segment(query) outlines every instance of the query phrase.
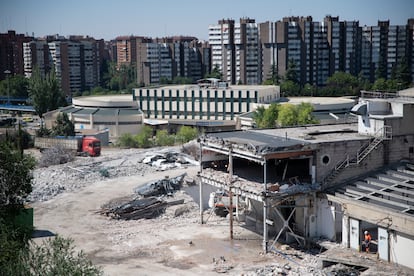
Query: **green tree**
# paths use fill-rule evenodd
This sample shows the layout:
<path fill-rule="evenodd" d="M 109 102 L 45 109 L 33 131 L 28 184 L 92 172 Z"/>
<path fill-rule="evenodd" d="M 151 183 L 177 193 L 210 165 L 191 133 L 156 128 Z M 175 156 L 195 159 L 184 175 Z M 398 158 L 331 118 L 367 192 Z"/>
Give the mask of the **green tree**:
<path fill-rule="evenodd" d="M 211 73 L 205 75 L 205 78 L 213 78 L 220 79 L 221 81 L 222 77 L 222 72 L 220 70 L 218 65 L 216 64 Z"/>
<path fill-rule="evenodd" d="M 374 83 L 372 87 L 372 90 L 377 91 L 384 91 L 388 90 L 388 87 L 386 79 L 382 78 L 378 78 L 380 79 L 377 79 Z"/>
<path fill-rule="evenodd" d="M 121 135 L 118 140 L 118 145 L 121 147 L 131 148 L 135 148 L 138 147 L 138 143 L 137 142 L 133 135 L 129 133 L 125 133 Z"/>
<path fill-rule="evenodd" d="M 300 93 L 300 85 L 290 80 L 285 80 L 287 81 L 282 82 L 280 86 L 280 89 L 283 95 L 283 96 L 287 97 L 288 96 L 292 96 L 299 95 Z"/>
<path fill-rule="evenodd" d="M 278 70 L 276 65 L 274 63 L 271 67 L 268 78 L 265 80 L 263 84 L 266 85 L 279 85 L 280 83 L 280 75 L 278 74 Z"/>
<path fill-rule="evenodd" d="M 396 71 L 396 75 L 395 79 L 398 87 L 396 88 L 399 90 L 404 89 L 409 87 L 412 81 L 411 72 L 408 62 L 407 58 L 404 56 L 401 60 L 397 66 Z"/>
<path fill-rule="evenodd" d="M 32 235 L 33 229 L 30 227 L 23 227 L 14 223 L 13 218 L 18 209 L 5 207 L 0 208 L 0 253 L 0 275 L 30 275 L 29 271 L 25 270 L 20 260 L 23 253 L 27 252 L 29 245 L 29 241 Z"/>
<path fill-rule="evenodd" d="M 297 121 L 298 113 L 296 106 L 292 104 L 284 104 L 280 106 L 278 115 L 277 120 L 278 125 L 282 127 L 288 126 L 292 126 L 297 125 Z"/>
<path fill-rule="evenodd" d="M 309 103 L 302 103 L 298 105 L 288 104 L 282 104 L 284 105 L 273 103 L 266 109 L 263 107 L 259 107 L 255 112 L 253 116 L 255 123 L 258 128 L 273 128 L 277 126 L 281 126 L 282 127 L 299 125 L 314 124 L 319 122 L 312 114 L 313 110 L 313 106 Z"/>
<path fill-rule="evenodd" d="M 387 63 L 385 58 L 384 55 L 380 54 L 375 73 L 375 78 L 377 79 L 384 78 L 382 79 L 387 79 Z"/>
<path fill-rule="evenodd" d="M 134 139 L 136 140 L 137 144 L 138 147 L 143 148 L 147 148 L 153 145 L 152 138 L 153 140 L 153 131 L 151 127 L 149 126 L 144 126 L 140 132 L 136 135 L 135 135 Z"/>
<path fill-rule="evenodd" d="M 262 128 L 268 128 L 275 127 L 279 112 L 280 106 L 280 104 L 273 103 L 265 110 L 264 117 L 262 123 Z"/>
<path fill-rule="evenodd" d="M 74 136 L 75 134 L 75 128 L 73 123 L 69 118 L 67 114 L 68 113 L 59 113 L 57 116 L 54 126 L 52 128 L 52 135 L 57 136 Z"/>
<path fill-rule="evenodd" d="M 5 205 L 22 204 L 27 196 L 32 192 L 32 176 L 31 172 L 35 166 L 35 162 L 34 158 L 28 155 L 22 154 L 22 151 L 13 146 L 9 141 L 2 141 L 0 144 L 0 207 Z"/>
<path fill-rule="evenodd" d="M 173 135 L 169 135 L 167 130 L 157 130 L 156 135 L 156 144 L 159 146 L 170 146 L 174 145 L 175 140 L 175 136 Z"/>
<path fill-rule="evenodd" d="M 259 106 L 254 112 L 252 117 L 254 121 L 256 127 L 261 128 L 262 128 L 262 124 L 264 116 L 265 110 L 266 110 L 264 106 Z"/>
<path fill-rule="evenodd" d="M 36 67 L 29 81 L 29 94 L 34 108 L 39 117 L 43 119 L 43 114 L 49 111 L 54 110 L 58 108 L 66 105 L 65 97 L 60 88 L 59 82 L 56 78 L 54 69 L 51 70 L 51 72 L 46 74 L 43 78 Z"/>
<path fill-rule="evenodd" d="M 261 128 L 272 128 L 276 127 L 276 122 L 278 115 L 280 105 L 275 103 L 272 103 L 268 108 L 260 107 L 257 109 L 253 115 L 253 119 L 255 122 L 256 127 Z"/>
<path fill-rule="evenodd" d="M 297 123 L 295 124 L 300 125 L 313 124 L 318 123 L 318 121 L 312 113 L 314 110 L 312 104 L 303 102 L 296 106 L 297 112 Z"/>
<path fill-rule="evenodd" d="M 297 66 L 295 62 L 291 59 L 290 61 L 289 59 L 287 70 L 285 76 L 285 80 L 287 81 L 291 81 L 294 83 L 298 83 L 297 68 Z"/>
<path fill-rule="evenodd" d="M 348 73 L 340 71 L 335 73 L 327 79 L 325 90 L 326 92 L 326 96 L 337 96 L 354 95 L 358 95 L 360 90 L 360 84 L 358 78 Z"/>
<path fill-rule="evenodd" d="M 63 238 L 59 236 L 45 239 L 41 245 L 39 245 L 33 242 L 31 245 L 30 250 L 21 254 L 21 264 L 28 273 L 30 270 L 30 275 L 83 275 L 87 276 L 102 275 L 103 273 L 100 268 L 92 264 L 92 262 L 88 259 L 83 251 L 77 252 L 73 244 L 73 240 L 69 238 Z"/>
<path fill-rule="evenodd" d="M 1 81 L 0 84 L 0 95 L 14 97 L 27 98 L 28 96 L 28 87 L 29 83 L 28 79 L 21 75 L 13 75 L 15 76 L 11 76 L 7 79 Z"/>
<path fill-rule="evenodd" d="M 185 143 L 196 138 L 198 135 L 198 130 L 195 128 L 194 128 L 187 126 L 181 126 L 178 131 L 176 135 L 178 141 L 182 142 L 180 143 Z"/>

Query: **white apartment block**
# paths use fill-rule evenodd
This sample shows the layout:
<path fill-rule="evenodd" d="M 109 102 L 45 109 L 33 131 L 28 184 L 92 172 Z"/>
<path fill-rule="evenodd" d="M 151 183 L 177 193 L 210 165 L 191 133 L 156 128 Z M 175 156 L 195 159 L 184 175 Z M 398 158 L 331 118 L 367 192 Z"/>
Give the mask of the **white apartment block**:
<path fill-rule="evenodd" d="M 35 66 L 37 66 L 42 75 L 45 71 L 45 67 L 50 66 L 44 61 L 48 58 L 45 56 L 49 54 L 45 47 L 47 45 L 46 41 L 30 41 L 32 42 L 23 43 L 23 50 L 24 70 L 24 74 L 26 78 L 30 78 L 33 72 Z"/>

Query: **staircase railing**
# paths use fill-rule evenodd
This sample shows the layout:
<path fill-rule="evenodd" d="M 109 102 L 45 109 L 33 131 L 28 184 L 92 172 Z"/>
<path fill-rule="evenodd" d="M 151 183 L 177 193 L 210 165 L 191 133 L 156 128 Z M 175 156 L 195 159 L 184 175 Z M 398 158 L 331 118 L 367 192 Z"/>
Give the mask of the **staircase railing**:
<path fill-rule="evenodd" d="M 349 155 L 342 161 L 337 164 L 331 172 L 327 175 L 323 181 L 323 184 L 333 180 L 339 173 L 348 167 L 352 165 L 359 165 L 380 143 L 385 140 L 392 140 L 392 130 L 391 126 L 384 126 L 375 133 L 374 138 L 369 144 L 360 148 L 357 152 L 355 159 L 350 159 Z"/>

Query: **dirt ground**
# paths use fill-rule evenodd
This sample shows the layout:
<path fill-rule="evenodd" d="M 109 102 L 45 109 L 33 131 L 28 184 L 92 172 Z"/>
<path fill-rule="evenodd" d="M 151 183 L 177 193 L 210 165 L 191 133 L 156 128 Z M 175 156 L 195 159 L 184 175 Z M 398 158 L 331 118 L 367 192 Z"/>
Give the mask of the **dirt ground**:
<path fill-rule="evenodd" d="M 56 234 L 74 239 L 76 248 L 84 251 L 93 263 L 101 267 L 106 275 L 216 275 L 220 273 L 231 275 L 284 275 L 326 275 L 318 267 L 318 257 L 288 248 L 281 249 L 280 254 L 269 253 L 263 255 L 261 235 L 244 228 L 236 222 L 234 226 L 234 240 L 229 239 L 229 223 L 227 219 L 209 215 L 209 210 L 206 211 L 204 217 L 209 218 L 206 224 L 201 225 L 198 205 L 183 191 L 178 191 L 176 196 L 185 200 L 188 211 L 178 217 L 174 215 L 175 208 L 167 209 L 166 213 L 157 218 L 125 221 L 112 219 L 99 213 L 102 205 L 112 200 L 131 195 L 134 188 L 149 181 L 161 179 L 167 175 L 173 177 L 186 171 L 189 176 L 195 176 L 199 169 L 196 165 L 185 168 L 153 173 L 143 176 L 128 176 L 98 181 L 80 189 L 62 193 L 50 200 L 31 204 L 34 209 L 34 225 L 40 237 L 35 239 L 38 243 L 47 236 Z M 377 272 L 365 275 L 390 275 Z M 371 258 L 375 264 L 375 256 L 359 257 L 360 258 Z M 391 268 L 391 275 L 396 271 Z"/>
<path fill-rule="evenodd" d="M 191 211 L 179 217 L 171 217 L 168 213 L 158 218 L 126 221 L 112 219 L 98 213 L 102 205 L 113 199 L 131 195 L 134 188 L 148 181 L 164 178 L 165 175 L 174 176 L 180 174 L 183 170 L 174 170 L 166 172 L 158 172 L 147 177 L 127 177 L 95 183 L 77 192 L 64 193 L 51 200 L 32 204 L 35 210 L 34 223 L 37 230 L 44 233 L 49 232 L 74 239 L 76 247 L 84 251 L 94 263 L 102 267 L 106 275 L 193 275 L 198 274 L 215 275 L 214 269 L 226 269 L 226 266 L 240 266 L 241 270 L 244 262 L 270 262 L 275 260 L 261 254 L 261 240 L 260 236 L 240 227 L 235 227 L 236 240 L 229 241 L 229 229 L 227 220 L 211 216 L 207 224 L 201 225 L 197 205 Z M 184 170 L 190 175 L 195 175 L 199 168 L 191 167 Z M 220 261 L 213 262 L 213 258 Z"/>

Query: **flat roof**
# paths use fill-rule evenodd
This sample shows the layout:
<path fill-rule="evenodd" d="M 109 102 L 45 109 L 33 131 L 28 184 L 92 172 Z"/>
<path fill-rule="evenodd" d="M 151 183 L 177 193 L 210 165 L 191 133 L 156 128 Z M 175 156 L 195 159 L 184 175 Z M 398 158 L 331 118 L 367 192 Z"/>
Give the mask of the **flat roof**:
<path fill-rule="evenodd" d="M 296 139 L 306 141 L 309 143 L 315 143 L 351 140 L 364 140 L 372 138 L 358 133 L 358 127 L 357 123 L 345 123 L 347 124 L 315 125 L 296 127 L 283 128 L 263 129 L 253 129 L 252 131 L 265 134 L 282 137 L 286 137 L 289 139 Z"/>
<path fill-rule="evenodd" d="M 133 94 L 120 94 L 118 95 L 107 95 L 91 96 L 87 96 L 77 97 L 72 99 L 72 104 L 76 107 L 81 107 L 102 108 L 129 108 L 127 107 L 133 108 L 138 106 L 137 102 L 133 100 Z"/>
<path fill-rule="evenodd" d="M 225 132 L 213 133 L 209 133 L 204 136 L 209 137 L 213 137 L 219 141 L 217 142 L 223 141 L 238 144 L 245 144 L 243 145 L 259 148 L 270 147 L 275 149 L 280 148 L 292 147 L 297 145 L 308 144 L 308 142 L 291 138 L 287 139 L 283 137 L 271 135 L 265 133 L 261 133 L 249 130 L 244 131 Z"/>
<path fill-rule="evenodd" d="M 231 85 L 226 88 L 214 87 L 204 88 L 206 87 L 201 87 L 196 84 L 189 84 L 185 85 L 170 85 L 157 87 L 153 87 L 145 88 L 147 87 L 140 88 L 136 88 L 134 89 L 153 90 L 162 90 L 160 89 L 169 90 L 202 90 L 227 90 L 231 91 L 232 90 L 237 91 L 235 90 L 262 91 L 272 89 L 274 89 L 279 90 L 279 86 L 269 85 Z"/>
<path fill-rule="evenodd" d="M 286 101 L 287 103 L 298 104 L 299 104 L 303 102 L 312 104 L 314 107 L 314 111 L 329 109 L 330 110 L 335 109 L 333 110 L 342 109 L 351 109 L 357 102 L 357 100 L 345 97 L 288 97 Z"/>
<path fill-rule="evenodd" d="M 271 157 L 272 154 L 279 154 L 282 152 L 299 152 L 307 153 L 315 148 L 311 145 L 327 142 L 335 142 L 357 140 L 369 140 L 371 137 L 359 134 L 356 123 L 351 123 L 347 124 L 319 125 L 285 128 L 263 129 L 252 129 L 248 130 L 208 133 L 201 137 L 201 141 L 205 146 L 213 148 L 217 150 L 228 150 L 231 145 L 240 152 L 244 152 L 256 156 L 255 159 L 267 156 L 266 158 Z"/>

